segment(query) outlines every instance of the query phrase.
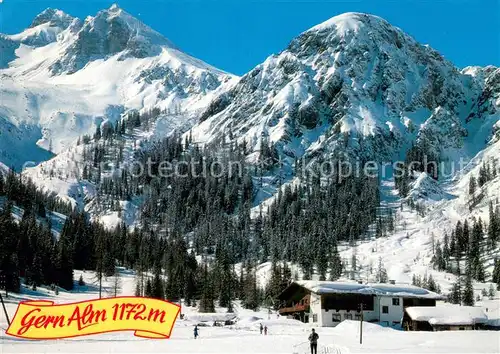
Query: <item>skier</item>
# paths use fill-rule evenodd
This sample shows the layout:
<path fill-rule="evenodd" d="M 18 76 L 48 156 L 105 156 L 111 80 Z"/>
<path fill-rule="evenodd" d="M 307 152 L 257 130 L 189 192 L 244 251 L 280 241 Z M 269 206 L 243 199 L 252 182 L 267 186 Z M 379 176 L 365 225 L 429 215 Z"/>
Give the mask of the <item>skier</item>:
<path fill-rule="evenodd" d="M 308 339 L 310 343 L 311 353 L 312 354 L 317 354 L 317 342 L 319 338 L 319 335 L 314 331 L 316 330 L 312 329 L 312 333 L 309 335 Z M 313 352 L 314 350 L 314 353 Z"/>
<path fill-rule="evenodd" d="M 264 328 L 264 335 L 267 335 L 268 329 L 266 325 Z"/>
<path fill-rule="evenodd" d="M 198 329 L 197 325 L 195 325 L 194 332 L 194 339 L 198 339 L 197 338 L 199 334 L 198 333 Z"/>
<path fill-rule="evenodd" d="M 260 324 L 260 332 L 261 336 L 263 332 L 263 326 L 261 322 Z"/>

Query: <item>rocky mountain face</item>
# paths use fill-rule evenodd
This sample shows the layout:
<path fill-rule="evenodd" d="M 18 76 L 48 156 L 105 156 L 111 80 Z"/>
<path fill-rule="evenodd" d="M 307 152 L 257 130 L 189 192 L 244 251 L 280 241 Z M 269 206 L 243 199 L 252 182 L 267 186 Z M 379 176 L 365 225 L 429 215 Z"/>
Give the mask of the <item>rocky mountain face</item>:
<path fill-rule="evenodd" d="M 100 11 L 96 16 L 87 18 L 77 33 L 74 41 L 67 47 L 62 55 L 50 68 L 52 74 L 73 73 L 82 68 L 90 61 L 107 57 L 120 53 L 119 61 L 128 57 L 137 58 L 151 57 L 161 53 L 162 47 L 175 48 L 173 44 L 164 37 L 125 12 L 114 4 L 109 9 Z"/>
<path fill-rule="evenodd" d="M 423 45 L 379 17 L 357 13 L 348 13 L 333 18 L 306 31 L 291 41 L 285 50 L 269 58 L 239 79 L 227 74 L 183 53 L 168 40 L 118 7 L 114 5 L 83 22 L 57 10 L 47 10 L 35 18 L 30 28 L 20 34 L 0 37 L 2 48 L 13 48 L 13 56 L 2 71 L 0 115 L 6 144 L 0 144 L 0 155 L 9 166 L 21 158 L 9 146 L 18 146 L 17 151 L 27 152 L 41 162 L 48 157 L 41 152 L 50 148 L 57 155 L 73 145 L 80 135 L 93 132 L 100 123 L 117 121 L 129 109 L 146 110 L 154 106 L 176 114 L 163 118 L 162 130 L 152 134 L 158 139 L 174 128 L 193 129 L 188 133 L 198 143 L 246 142 L 249 162 L 258 157 L 267 145 L 288 165 L 289 177 L 293 177 L 292 166 L 295 160 L 303 157 L 308 161 L 341 155 L 358 158 L 388 161 L 403 159 L 411 146 L 423 142 L 433 154 L 443 160 L 456 160 L 460 156 L 472 158 L 499 134 L 499 69 L 494 67 L 470 67 L 460 70 L 429 46 Z M 37 34 L 49 44 L 42 46 L 34 45 Z M 40 33 L 55 33 L 50 38 Z"/>
<path fill-rule="evenodd" d="M 202 114 L 199 124 L 193 128 L 193 135 L 198 141 L 244 140 L 257 152 L 263 140 L 274 146 L 280 154 L 289 158 L 323 156 L 341 153 L 353 156 L 381 160 L 390 160 L 403 156 L 411 144 L 425 140 L 433 151 L 443 159 L 453 158 L 457 153 L 471 157 L 478 151 L 476 145 L 466 143 L 472 139 L 482 139 L 480 146 L 484 146 L 495 120 L 498 120 L 497 68 L 471 69 L 461 71 L 432 48 L 420 44 L 402 31 L 379 17 L 357 13 L 348 13 L 333 18 L 303 33 L 293 40 L 283 52 L 272 56 L 242 77 L 238 84 L 218 96 Z M 488 119 L 486 115 L 494 115 L 495 119 Z"/>
<path fill-rule="evenodd" d="M 0 78 L 0 122 L 2 137 L 0 145 L 0 160 L 10 166 L 20 167 L 27 157 L 40 156 L 32 160 L 39 163 L 52 153 L 43 153 L 43 149 L 58 153 L 74 144 L 80 136 L 93 133 L 99 125 L 107 121 L 115 122 L 125 113 L 130 110 L 144 111 L 156 107 L 166 112 L 174 112 L 180 123 L 173 124 L 172 128 L 191 124 L 198 112 L 204 108 L 222 86 L 230 84 L 234 77 L 184 53 L 167 39 L 114 4 L 84 21 L 70 16 L 59 10 L 47 9 L 37 16 L 25 31 L 12 35 L 0 35 Z"/>
<path fill-rule="evenodd" d="M 41 47 L 56 41 L 59 34 L 70 27 L 74 28 L 78 28 L 81 24 L 80 20 L 74 18 L 60 10 L 48 8 L 34 18 L 30 26 L 26 30 L 19 34 L 10 36 L 13 41 L 17 41 L 25 45 L 36 47 Z"/>
<path fill-rule="evenodd" d="M 58 27 L 64 29 L 68 27 L 73 22 L 74 18 L 67 14 L 66 14 L 60 10 L 48 8 L 34 18 L 29 28 L 33 28 L 43 24 L 47 24 L 51 27 Z"/>

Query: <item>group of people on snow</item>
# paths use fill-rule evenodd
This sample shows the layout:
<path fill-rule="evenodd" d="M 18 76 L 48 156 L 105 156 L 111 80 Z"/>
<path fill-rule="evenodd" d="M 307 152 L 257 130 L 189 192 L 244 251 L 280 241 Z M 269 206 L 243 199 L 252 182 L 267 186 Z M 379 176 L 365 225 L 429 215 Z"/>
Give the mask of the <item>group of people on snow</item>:
<path fill-rule="evenodd" d="M 315 331 L 313 328 L 308 338 L 310 345 L 311 354 L 317 354 L 317 345 L 319 337 L 319 336 Z M 263 335 L 261 334 L 267 335 L 268 330 L 267 326 L 263 326 L 261 322 L 260 325 L 260 334 Z M 194 330 L 194 340 L 195 338 L 196 340 L 199 335 L 199 330 L 197 325 L 195 325 Z"/>

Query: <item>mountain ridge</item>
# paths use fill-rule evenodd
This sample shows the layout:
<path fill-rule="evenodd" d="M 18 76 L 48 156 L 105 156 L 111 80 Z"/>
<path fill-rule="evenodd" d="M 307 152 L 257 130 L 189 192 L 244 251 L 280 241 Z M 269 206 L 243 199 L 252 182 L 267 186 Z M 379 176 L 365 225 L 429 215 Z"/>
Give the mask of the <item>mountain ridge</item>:
<path fill-rule="evenodd" d="M 339 251 L 347 273 L 352 258 L 356 259 L 360 277 L 373 277 L 373 266 L 383 254 L 392 279 L 409 281 L 412 274 L 431 273 L 446 289 L 450 284 L 449 274 L 434 269 L 431 228 L 439 242 L 461 217 L 486 219 L 488 203 L 497 203 L 499 176 L 482 185 L 472 209 L 468 181 L 500 152 L 500 69 L 492 66 L 459 69 L 435 50 L 422 44 L 381 18 L 361 13 L 349 13 L 334 17 L 302 33 L 280 52 L 272 55 L 240 78 L 179 58 L 177 50 L 166 46 L 155 56 L 155 45 L 143 54 L 134 51 L 137 43 L 128 27 L 121 27 L 117 8 L 102 11 L 82 24 L 73 19 L 73 31 L 66 29 L 52 42 L 42 47 L 23 45 L 16 52 L 21 56 L 0 72 L 5 78 L 0 84 L 1 94 L 15 96 L 11 104 L 0 103 L 0 123 L 9 114 L 8 129 L 20 131 L 0 151 L 8 151 L 23 136 L 21 128 L 26 122 L 24 106 L 33 107 L 33 118 L 46 130 L 31 128 L 32 147 L 53 145 L 56 156 L 41 156 L 39 165 L 22 172 L 47 192 L 54 192 L 110 229 L 119 224 L 167 233 L 165 225 L 144 225 L 141 216 L 149 212 L 159 219 L 158 206 L 168 208 L 170 194 L 156 186 L 140 184 L 127 198 L 116 191 L 124 172 L 154 143 L 177 132 L 185 133 L 177 142 L 178 146 L 194 144 L 193 151 L 212 151 L 216 157 L 237 147 L 251 174 L 252 204 L 243 206 L 249 210 L 247 228 L 236 234 L 243 239 L 251 232 L 250 223 L 262 217 L 274 202 L 289 203 L 300 209 L 301 200 L 292 201 L 291 191 L 321 188 L 322 179 L 315 181 L 294 171 L 303 161 L 307 168 L 317 162 L 346 158 L 382 162 L 404 161 L 409 155 L 428 154 L 437 160 L 454 164 L 465 158 L 468 164 L 451 177 L 434 179 L 428 172 L 411 172 L 407 195 L 402 194 L 391 174 L 379 180 L 380 204 L 376 211 L 377 221 L 364 230 L 359 248 L 344 243 Z M 118 122 L 129 125 L 126 133 L 120 133 L 115 144 L 91 134 L 98 127 L 116 127 Z M 382 237 L 376 231 L 389 209 L 396 220 L 395 232 Z M 103 172 L 92 165 L 86 170 L 81 167 L 99 153 L 111 167 Z M 109 35 L 108 18 L 126 33 L 123 42 L 115 42 L 117 35 Z M 190 186 L 184 191 L 193 204 L 204 195 Z M 494 249 L 489 251 L 483 267 L 491 272 Z M 220 200 L 229 204 L 240 199 L 237 191 Z M 152 107 L 160 109 L 160 114 L 143 119 Z M 83 132 L 89 135 L 80 146 L 74 143 Z M 31 60 L 39 53 L 48 54 L 36 64 Z M 94 37 L 88 36 L 96 26 L 104 30 Z M 142 114 L 132 126 L 126 117 Z M 207 227 L 203 232 L 217 234 L 217 228 Z M 286 244 L 288 232 L 277 235 Z M 74 53 L 83 53 L 77 61 L 70 60 Z M 315 234 L 304 228 L 304 239 Z M 356 209 L 359 218 L 369 210 Z M 79 97 L 70 101 L 67 90 Z M 52 73 L 55 61 L 60 63 L 59 69 Z M 310 253 L 309 245 L 304 245 L 304 254 Z M 270 162 L 270 166 L 261 167 L 261 161 Z M 150 209 L 143 208 L 147 199 Z"/>
<path fill-rule="evenodd" d="M 0 153 L 4 163 L 19 169 L 26 160 L 24 151 L 29 151 L 35 163 L 39 163 L 52 154 L 38 154 L 43 149 L 58 153 L 75 143 L 83 135 L 92 135 L 100 124 L 107 121 L 115 122 L 128 110 L 142 111 L 156 107 L 166 111 L 184 112 L 178 119 L 188 122 L 193 119 L 192 115 L 210 101 L 211 97 L 219 87 L 230 83 L 235 77 L 184 53 L 163 36 L 116 6 L 112 6 L 83 21 L 55 9 L 47 9 L 34 19 L 31 27 L 16 35 L 0 35 L 0 46 L 5 49 L 0 66 L 1 81 L 0 86 L 0 124 L 8 132 L 0 144 Z M 20 139 L 24 134 L 27 139 Z"/>
<path fill-rule="evenodd" d="M 201 116 L 200 125 L 193 127 L 193 136 L 201 141 L 207 136 L 216 139 L 222 137 L 221 126 L 228 128 L 231 122 L 232 135 L 255 146 L 252 136 L 269 135 L 271 142 L 283 145 L 288 149 L 287 141 L 306 133 L 317 136 L 325 133 L 324 124 L 332 126 L 337 132 L 386 137 L 379 143 L 388 144 L 395 141 L 407 145 L 417 138 L 428 137 L 437 131 L 427 129 L 433 121 L 439 121 L 450 112 L 452 119 L 447 126 L 460 124 L 464 130 L 464 116 L 481 94 L 481 81 L 469 75 L 462 75 L 459 70 L 432 48 L 419 44 L 412 38 L 379 17 L 356 13 L 348 13 L 333 18 L 304 32 L 290 42 L 285 50 L 269 57 L 261 64 L 242 77 L 238 84 L 215 99 Z M 457 143 L 449 146 L 451 150 L 460 148 L 467 133 L 459 127 L 454 133 Z M 415 134 L 410 131 L 421 124 L 428 119 L 428 126 L 409 141 L 403 138 Z M 243 122 L 238 120 L 245 105 L 249 106 L 247 117 Z M 383 153 L 384 158 L 392 158 L 399 145 Z M 307 145 L 302 145 L 301 150 L 307 150 Z M 237 131 L 247 131 L 243 135 Z"/>

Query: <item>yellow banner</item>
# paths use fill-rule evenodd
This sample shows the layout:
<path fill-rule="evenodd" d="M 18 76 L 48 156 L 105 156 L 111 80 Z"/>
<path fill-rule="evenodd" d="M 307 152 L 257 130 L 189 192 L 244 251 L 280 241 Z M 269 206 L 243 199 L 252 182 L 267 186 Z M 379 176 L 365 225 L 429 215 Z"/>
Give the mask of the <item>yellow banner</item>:
<path fill-rule="evenodd" d="M 6 333 L 12 336 L 30 339 L 58 339 L 120 331 L 135 331 L 135 336 L 147 338 L 164 339 L 169 337 L 180 310 L 180 306 L 163 300 L 140 297 L 117 297 L 64 304 L 55 304 L 51 301 L 33 301 L 21 302 Z"/>

